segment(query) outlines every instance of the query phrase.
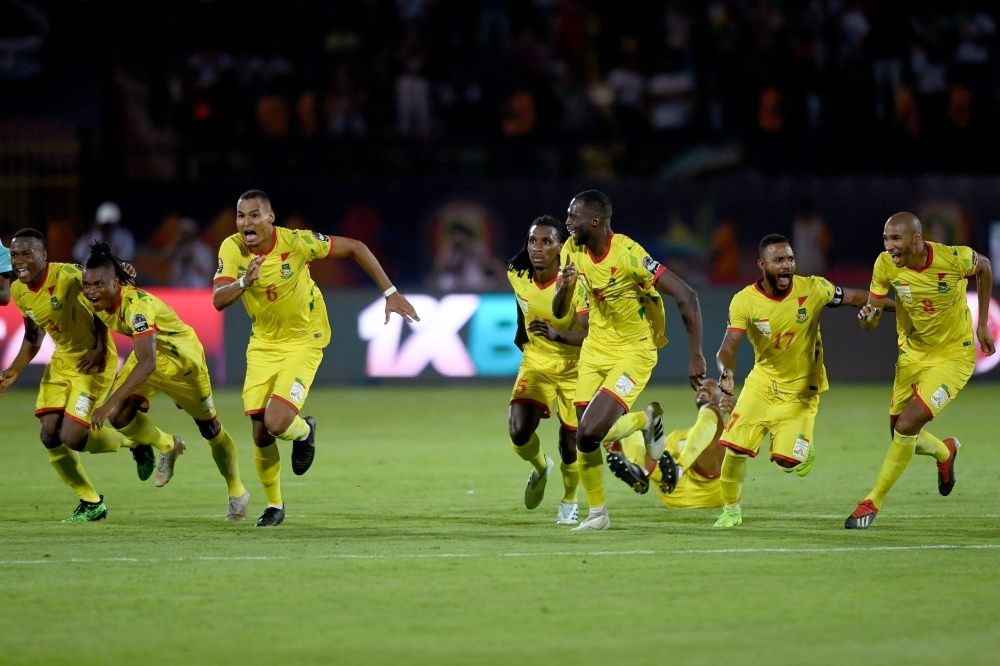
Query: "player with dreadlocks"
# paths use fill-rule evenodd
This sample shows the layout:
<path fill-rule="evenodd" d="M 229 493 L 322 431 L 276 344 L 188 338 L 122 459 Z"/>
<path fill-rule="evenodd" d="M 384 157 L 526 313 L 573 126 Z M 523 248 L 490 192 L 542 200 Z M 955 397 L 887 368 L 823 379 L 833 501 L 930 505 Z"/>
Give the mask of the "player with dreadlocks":
<path fill-rule="evenodd" d="M 114 383 L 111 395 L 92 415 L 93 428 L 99 428 L 105 420 L 125 436 L 137 442 L 157 448 L 161 454 L 154 485 L 161 487 L 171 479 L 177 458 L 185 451 L 186 445 L 182 439 L 159 430 L 146 414 L 153 396 L 161 390 L 194 419 L 202 436 L 207 440 L 214 460 L 227 483 L 229 496 L 226 520 L 246 520 L 250 496 L 240 479 L 235 443 L 218 420 L 213 401 L 211 384 L 203 347 L 192 328 L 180 320 L 171 307 L 160 299 L 134 286 L 134 279 L 104 241 L 92 245 L 83 275 L 83 292 L 99 317 L 111 330 L 134 339 L 134 348 Z"/>
<path fill-rule="evenodd" d="M 580 347 L 587 334 L 588 305 L 581 288 L 571 310 L 562 319 L 553 315 L 551 305 L 560 266 L 560 252 L 568 234 L 564 222 L 545 214 L 533 221 L 521 251 L 509 261 L 507 276 L 514 290 L 517 302 L 517 331 L 514 342 L 524 353 L 511 398 L 509 412 L 509 431 L 514 451 L 533 466 L 524 493 L 525 506 L 532 510 L 541 503 L 548 478 L 554 466 L 553 461 L 542 452 L 536 429 L 541 419 L 549 417 L 551 404 L 558 399 L 557 412 L 560 421 L 559 444 L 564 491 L 555 524 L 574 524 L 578 522 L 577 488 L 579 484 L 576 445 L 577 418 L 573 404 Z"/>

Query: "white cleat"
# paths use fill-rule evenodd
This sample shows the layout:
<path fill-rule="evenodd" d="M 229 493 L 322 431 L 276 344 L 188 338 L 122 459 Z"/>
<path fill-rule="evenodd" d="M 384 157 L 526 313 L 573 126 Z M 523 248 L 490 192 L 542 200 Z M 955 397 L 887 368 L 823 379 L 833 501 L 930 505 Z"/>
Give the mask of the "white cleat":
<path fill-rule="evenodd" d="M 529 509 L 535 509 L 541 502 L 543 498 L 547 480 L 554 468 L 554 461 L 549 457 L 545 455 L 546 465 L 546 469 L 543 475 L 534 470 L 530 473 L 524 492 L 524 500 L 525 506 Z"/>
<path fill-rule="evenodd" d="M 663 407 L 657 402 L 651 402 L 644 411 L 647 417 L 647 424 L 642 430 L 647 456 L 651 460 L 659 460 L 664 453 L 666 441 L 663 425 Z"/>
<path fill-rule="evenodd" d="M 600 513 L 592 514 L 577 527 L 573 528 L 572 531 L 606 530 L 610 528 L 611 522 L 606 507 Z"/>
<path fill-rule="evenodd" d="M 186 449 L 186 443 L 179 437 L 173 436 L 174 444 L 172 449 L 165 454 L 161 454 L 154 482 L 155 487 L 161 487 L 167 484 L 173 476 L 175 463 L 178 457 L 183 454 Z"/>
<path fill-rule="evenodd" d="M 567 503 L 561 501 L 560 503 L 555 522 L 556 525 L 577 525 L 579 521 L 578 502 Z"/>
<path fill-rule="evenodd" d="M 228 500 L 228 510 L 225 521 L 243 521 L 247 519 L 248 515 L 248 509 L 250 498 L 249 492 L 245 491 L 243 495 L 238 497 L 234 497 L 230 496 Z"/>

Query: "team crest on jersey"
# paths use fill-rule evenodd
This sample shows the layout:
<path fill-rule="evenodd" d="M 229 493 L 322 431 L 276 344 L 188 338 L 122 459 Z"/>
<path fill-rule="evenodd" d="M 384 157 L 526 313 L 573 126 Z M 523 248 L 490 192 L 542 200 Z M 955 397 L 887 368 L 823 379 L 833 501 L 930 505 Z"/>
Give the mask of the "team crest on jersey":
<path fill-rule="evenodd" d="M 771 334 L 771 329 L 769 319 L 765 318 L 753 318 L 753 323 L 759 331 L 764 338 L 769 338 Z"/>
<path fill-rule="evenodd" d="M 948 273 L 938 273 L 938 293 L 946 293 L 949 289 L 947 282 L 944 280 Z"/>
<path fill-rule="evenodd" d="M 224 262 L 223 260 L 220 256 L 218 259 L 218 265 L 216 273 L 217 276 L 222 274 L 222 273 L 224 269 Z"/>
<path fill-rule="evenodd" d="M 899 298 L 908 303 L 912 302 L 912 298 L 909 284 L 896 281 L 893 284 L 896 293 Z"/>
<path fill-rule="evenodd" d="M 52 310 L 56 311 L 61 310 L 63 306 L 59 301 L 57 297 L 51 296 L 50 302 Z"/>
<path fill-rule="evenodd" d="M 74 410 L 77 416 L 85 418 L 89 416 L 93 407 L 95 397 L 85 392 L 80 394 L 80 395 L 75 405 Z"/>
<path fill-rule="evenodd" d="M 657 271 L 659 271 L 661 264 L 653 259 L 649 256 L 645 256 L 642 261 L 643 268 L 651 274 L 655 275 Z"/>
<path fill-rule="evenodd" d="M 615 385 L 615 390 L 618 395 L 624 397 L 628 395 L 633 389 L 635 385 L 635 381 L 631 379 L 630 375 L 625 371 L 617 381 Z"/>
<path fill-rule="evenodd" d="M 793 458 L 800 462 L 804 461 L 808 455 L 809 443 L 809 439 L 802 434 L 799 434 L 793 447 L 792 454 Z"/>
<path fill-rule="evenodd" d="M 321 233 L 317 232 L 313 231 L 315 232 L 312 232 L 313 237 L 314 237 L 321 242 L 325 242 L 329 241 L 329 237 Z"/>
<path fill-rule="evenodd" d="M 291 268 L 289 263 L 283 263 L 280 268 L 281 278 L 285 279 L 289 278 L 292 274 Z"/>
<path fill-rule="evenodd" d="M 141 333 L 146 331 L 150 328 L 147 320 L 143 314 L 137 314 L 132 317 L 131 323 L 133 330 L 137 333 Z"/>
<path fill-rule="evenodd" d="M 797 311 L 796 320 L 797 323 L 804 323 L 807 319 L 807 312 L 805 308 L 801 308 Z"/>
<path fill-rule="evenodd" d="M 305 396 L 305 387 L 300 378 L 296 378 L 290 389 L 289 397 L 294 404 L 301 404 Z"/>
<path fill-rule="evenodd" d="M 930 401 L 933 407 L 940 409 L 944 406 L 951 397 L 949 389 L 946 385 L 942 384 L 930 397 Z"/>

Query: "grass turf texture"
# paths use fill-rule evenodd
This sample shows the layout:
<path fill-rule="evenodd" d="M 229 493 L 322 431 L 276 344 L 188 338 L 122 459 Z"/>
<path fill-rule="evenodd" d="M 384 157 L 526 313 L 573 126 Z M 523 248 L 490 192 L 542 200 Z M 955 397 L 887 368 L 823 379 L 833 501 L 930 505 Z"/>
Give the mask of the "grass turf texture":
<path fill-rule="evenodd" d="M 1000 513 L 995 504 L 1000 466 L 994 418 L 1000 385 L 978 384 L 966 389 L 933 425 L 933 433 L 962 439 L 955 492 L 948 498 L 938 496 L 933 459 L 916 456 L 869 532 L 845 531 L 841 523 L 872 486 L 889 442 L 886 412 L 889 387 L 838 385 L 823 398 L 816 429 L 817 464 L 805 480 L 781 472 L 762 458 L 749 461 L 742 527 L 728 532 L 712 529 L 717 510 L 667 511 L 652 494 L 639 496 L 605 472 L 612 531 L 580 534 L 552 525 L 562 485 L 554 475 L 541 508 L 529 513 L 521 502 L 529 466 L 512 454 L 506 434 L 506 387 L 314 390 L 304 412 L 318 416 L 317 462 L 304 478 L 291 475 L 288 443 L 282 443 L 285 524 L 265 531 L 252 525 L 266 504 L 253 468 L 250 429 L 235 391 L 215 396 L 223 420 L 237 441 L 243 478 L 253 497 L 250 522 L 224 523 L 226 489 L 192 421 L 158 397 L 150 414 L 162 429 L 182 435 L 190 444 L 171 483 L 162 489 L 138 481 L 129 452 L 83 456 L 85 466 L 109 507 L 108 520 L 96 524 L 62 525 L 76 499 L 57 479 L 38 441 L 32 391 L 13 391 L 0 404 L 4 414 L 0 458 L 0 663 L 161 663 L 168 664 L 341 663 L 733 663 L 994 664 L 1000 637 L 995 618 L 1000 607 Z M 690 388 L 654 386 L 642 398 L 664 402 L 667 429 L 689 426 L 695 416 Z M 555 457 L 553 421 L 540 429 L 545 451 Z"/>

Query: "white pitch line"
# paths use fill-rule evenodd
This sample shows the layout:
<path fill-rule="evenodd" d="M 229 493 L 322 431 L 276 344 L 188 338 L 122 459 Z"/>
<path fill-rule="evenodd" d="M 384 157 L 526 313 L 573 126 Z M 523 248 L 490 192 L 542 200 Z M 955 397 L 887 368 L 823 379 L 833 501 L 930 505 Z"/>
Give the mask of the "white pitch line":
<path fill-rule="evenodd" d="M 969 550 L 1000 549 L 1000 543 L 967 545 L 944 544 L 854 547 L 806 548 L 737 548 L 656 550 L 514 552 L 506 553 L 456 553 L 336 554 L 299 557 L 277 556 L 204 556 L 184 558 L 137 558 L 121 557 L 113 558 L 29 559 L 0 560 L 0 566 L 43 564 L 59 564 L 121 562 L 163 563 L 169 562 L 234 561 L 272 561 L 300 559 L 305 560 L 381 560 L 479 558 L 502 557 L 566 557 L 649 555 L 728 554 L 779 553 L 785 554 L 810 553 L 873 552 L 919 550 Z"/>

